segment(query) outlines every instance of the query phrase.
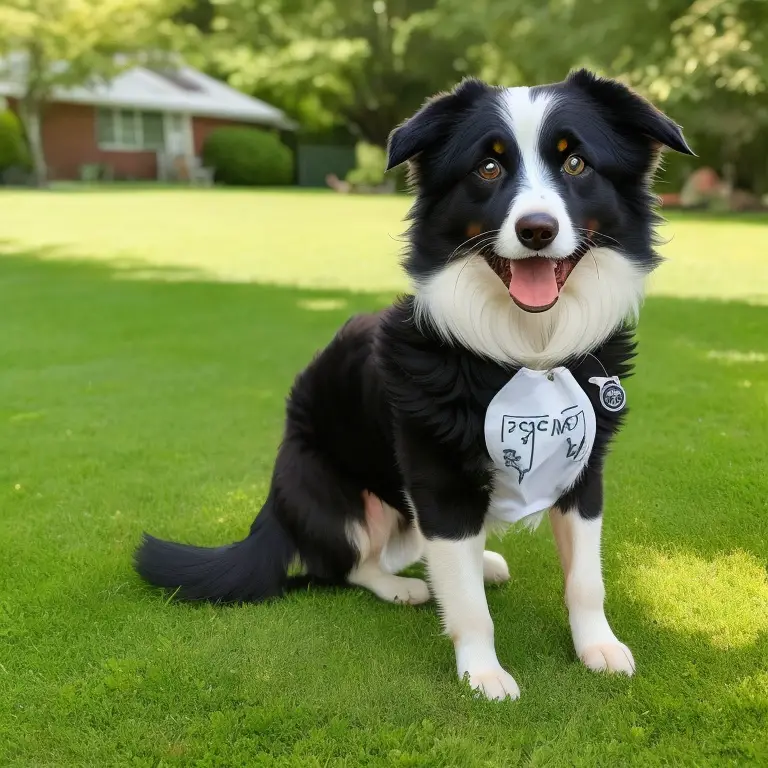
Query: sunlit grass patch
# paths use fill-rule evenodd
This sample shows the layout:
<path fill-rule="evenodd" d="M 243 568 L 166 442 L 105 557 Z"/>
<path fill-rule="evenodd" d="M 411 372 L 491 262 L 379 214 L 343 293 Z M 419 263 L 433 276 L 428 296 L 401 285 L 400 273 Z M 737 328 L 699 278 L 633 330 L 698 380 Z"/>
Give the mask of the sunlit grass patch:
<path fill-rule="evenodd" d="M 626 593 L 641 606 L 647 618 L 672 631 L 701 636 L 719 648 L 736 648 L 754 643 L 760 634 L 768 631 L 768 577 L 764 566 L 754 555 L 741 551 L 717 555 L 710 559 L 688 552 L 660 552 L 647 547 L 628 547 L 622 560 L 621 582 Z"/>

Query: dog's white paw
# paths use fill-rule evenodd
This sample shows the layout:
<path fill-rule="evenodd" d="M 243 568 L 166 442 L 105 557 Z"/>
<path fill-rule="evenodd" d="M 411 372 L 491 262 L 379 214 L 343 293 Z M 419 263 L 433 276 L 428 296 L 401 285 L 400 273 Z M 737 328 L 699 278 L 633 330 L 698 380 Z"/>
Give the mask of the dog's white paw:
<path fill-rule="evenodd" d="M 379 592 L 379 596 L 386 600 L 396 603 L 413 605 L 422 604 L 430 600 L 431 595 L 427 583 L 421 579 L 393 576 L 388 584 Z"/>
<path fill-rule="evenodd" d="M 469 671 L 464 674 L 464 679 L 468 681 L 471 687 L 490 700 L 518 699 L 520 695 L 520 689 L 514 678 L 501 667 L 497 667 L 473 672 Z"/>
<path fill-rule="evenodd" d="M 631 676 L 635 673 L 635 661 L 629 648 L 622 643 L 615 641 L 590 645 L 582 650 L 579 656 L 583 663 L 591 670 L 623 674 Z"/>
<path fill-rule="evenodd" d="M 498 553 L 486 550 L 483 554 L 483 573 L 484 581 L 488 583 L 502 583 L 508 581 L 510 578 L 509 568 L 504 558 Z"/>

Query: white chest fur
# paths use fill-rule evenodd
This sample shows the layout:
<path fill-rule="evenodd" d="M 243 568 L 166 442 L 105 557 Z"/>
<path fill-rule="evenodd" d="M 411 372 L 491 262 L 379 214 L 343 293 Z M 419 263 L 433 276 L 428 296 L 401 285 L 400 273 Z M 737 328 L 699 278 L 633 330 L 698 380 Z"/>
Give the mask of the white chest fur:
<path fill-rule="evenodd" d="M 587 396 L 566 368 L 558 367 L 548 371 L 539 371 L 523 368 L 500 390 L 488 406 L 485 419 L 485 441 L 495 470 L 494 485 L 489 514 L 510 524 L 551 507 L 576 481 L 586 465 L 594 444 L 596 421 L 594 410 Z"/>

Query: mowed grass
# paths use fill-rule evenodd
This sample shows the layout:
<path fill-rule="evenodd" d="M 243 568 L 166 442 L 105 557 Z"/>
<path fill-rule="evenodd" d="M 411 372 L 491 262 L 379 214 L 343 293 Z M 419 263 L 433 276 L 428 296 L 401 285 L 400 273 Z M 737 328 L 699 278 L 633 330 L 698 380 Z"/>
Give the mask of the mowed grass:
<path fill-rule="evenodd" d="M 307 591 L 270 604 L 223 608 L 175 604 L 139 583 L 130 561 L 141 531 L 211 546 L 242 538 L 264 497 L 282 424 L 284 398 L 294 376 L 351 313 L 382 307 L 403 283 L 396 264 L 405 200 L 301 192 L 109 192 L 0 194 L 0 700 L 0 766 L 481 766 L 766 765 L 768 758 L 768 224 L 759 220 L 673 219 L 663 232 L 672 239 L 641 320 L 637 374 L 626 383 L 633 413 L 608 462 L 604 558 L 609 618 L 639 663 L 633 680 L 591 674 L 574 659 L 562 598 L 560 570 L 548 526 L 491 543 L 510 562 L 511 583 L 488 590 L 500 658 L 522 686 L 520 702 L 496 704 L 478 700 L 455 680 L 453 653 L 432 605 L 416 608 L 383 604 L 364 591 Z"/>
<path fill-rule="evenodd" d="M 112 266 L 133 268 L 133 277 L 149 277 L 148 267 L 156 278 L 252 281 L 317 289 L 328 288 L 380 293 L 388 296 L 407 287 L 398 259 L 406 226 L 403 221 L 409 205 L 408 197 L 339 196 L 332 193 L 296 192 L 133 190 L 115 189 L 40 194 L 0 193 L 0 246 L 44 249 L 47 256 L 111 262 Z M 671 216 L 672 224 L 660 230 L 668 263 L 650 281 L 650 292 L 656 295 L 757 301 L 765 303 L 768 287 L 768 216 L 747 215 L 738 219 L 738 227 L 725 226 L 723 219 Z M 168 274 L 157 274 L 160 266 Z"/>

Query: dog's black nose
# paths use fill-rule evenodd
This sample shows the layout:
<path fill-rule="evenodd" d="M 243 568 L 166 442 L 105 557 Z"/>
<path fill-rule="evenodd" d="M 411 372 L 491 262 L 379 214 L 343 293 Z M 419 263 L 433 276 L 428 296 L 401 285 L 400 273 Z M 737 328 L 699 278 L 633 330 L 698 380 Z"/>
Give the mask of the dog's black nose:
<path fill-rule="evenodd" d="M 559 231 L 558 221 L 551 215 L 544 213 L 533 213 L 522 216 L 516 223 L 516 233 L 519 240 L 523 245 L 537 251 L 546 247 L 553 242 Z"/>

